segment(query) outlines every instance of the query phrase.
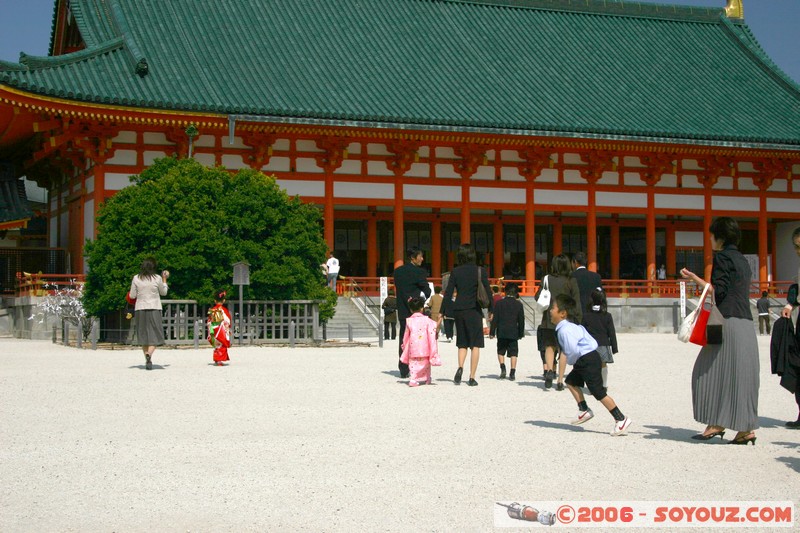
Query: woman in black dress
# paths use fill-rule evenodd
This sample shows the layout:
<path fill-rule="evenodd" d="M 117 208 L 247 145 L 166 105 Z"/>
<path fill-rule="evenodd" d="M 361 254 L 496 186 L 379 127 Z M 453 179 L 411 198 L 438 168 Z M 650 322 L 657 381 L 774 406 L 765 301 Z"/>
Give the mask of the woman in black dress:
<path fill-rule="evenodd" d="M 478 283 L 482 283 L 488 295 L 492 294 L 486 270 L 477 266 L 475 250 L 470 243 L 460 245 L 457 255 L 458 266 L 454 268 L 451 274 L 445 291 L 440 318 L 451 317 L 455 320 L 456 336 L 456 342 L 458 349 L 458 368 L 453 381 L 457 386 L 461 381 L 465 361 L 468 348 L 471 352 L 470 365 L 470 378 L 467 385 L 476 386 L 475 375 L 480 355 L 480 348 L 484 347 L 483 320 L 483 314 L 477 299 Z M 489 298 L 489 313 L 493 312 L 491 298 Z M 453 301 L 454 290 L 457 296 Z"/>

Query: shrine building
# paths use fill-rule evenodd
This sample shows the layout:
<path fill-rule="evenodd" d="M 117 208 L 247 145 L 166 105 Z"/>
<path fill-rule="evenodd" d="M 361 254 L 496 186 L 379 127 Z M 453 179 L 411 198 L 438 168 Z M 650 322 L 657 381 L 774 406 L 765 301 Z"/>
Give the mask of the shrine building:
<path fill-rule="evenodd" d="M 555 254 L 586 251 L 590 267 L 610 279 L 652 279 L 662 263 L 671 277 L 682 267 L 710 269 L 712 252 L 705 232 L 714 216 L 734 216 L 743 228 L 742 252 L 757 258 L 756 278 L 765 283 L 781 274 L 777 254 L 782 228 L 800 221 L 800 88 L 768 58 L 746 24 L 742 0 L 715 9 L 609 0 L 55 0 L 49 56 L 0 63 L 0 184 L 26 176 L 48 190 L 47 246 L 68 249 L 70 272 L 84 273 L 83 245 L 96 236 L 98 207 L 157 158 L 179 156 L 233 170 L 250 167 L 274 176 L 284 190 L 320 207 L 324 216 L 324 237 L 349 276 L 389 276 L 411 246 L 421 247 L 433 278 L 452 267 L 458 243 L 473 242 L 492 276 L 534 280 Z M 9 228 L 32 214 L 10 208 L 0 214 Z M 0 188 L 8 206 L 19 191 L 14 184 Z"/>

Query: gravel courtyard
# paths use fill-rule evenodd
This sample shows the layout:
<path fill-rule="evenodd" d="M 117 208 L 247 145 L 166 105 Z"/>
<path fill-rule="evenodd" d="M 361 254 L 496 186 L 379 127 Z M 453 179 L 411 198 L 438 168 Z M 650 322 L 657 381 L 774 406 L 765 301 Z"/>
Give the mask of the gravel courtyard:
<path fill-rule="evenodd" d="M 522 340 L 517 382 L 499 381 L 494 340 L 487 340 L 478 371 L 479 387 L 454 386 L 456 344 L 439 344 L 444 365 L 433 369 L 434 385 L 409 389 L 396 370 L 396 340 L 379 347 L 232 347 L 230 367 L 211 366 L 211 349 L 157 349 L 152 372 L 145 370 L 141 350 L 78 350 L 40 341 L 0 340 L 0 532 L 84 531 L 204 531 L 492 531 L 495 501 L 666 500 L 797 501 L 800 494 L 800 433 L 782 426 L 798 414 L 794 399 L 769 372 L 769 337 L 759 337 L 761 365 L 760 420 L 756 446 L 727 446 L 718 439 L 706 444 L 688 438 L 704 428 L 692 418 L 690 375 L 698 348 L 664 334 L 624 334 L 619 337 L 620 352 L 610 367 L 609 392 L 633 423 L 629 436 L 610 438 L 613 419 L 592 397 L 587 400 L 597 417 L 580 428 L 568 423 L 577 410 L 569 392 L 545 391 L 534 338 Z"/>

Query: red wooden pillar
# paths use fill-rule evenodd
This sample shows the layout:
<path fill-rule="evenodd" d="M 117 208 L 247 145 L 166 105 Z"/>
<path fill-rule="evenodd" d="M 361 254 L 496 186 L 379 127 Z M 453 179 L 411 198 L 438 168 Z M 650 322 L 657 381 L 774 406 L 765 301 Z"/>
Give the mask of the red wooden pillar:
<path fill-rule="evenodd" d="M 376 212 L 374 206 L 369 206 L 369 216 L 367 220 L 367 277 L 377 277 L 378 248 L 377 235 L 377 223 Z"/>
<path fill-rule="evenodd" d="M 674 223 L 675 222 L 671 220 L 666 230 L 666 269 L 668 277 L 671 277 L 677 275 L 677 269 L 676 264 L 677 260 L 676 247 L 676 233 Z"/>
<path fill-rule="evenodd" d="M 94 226 L 93 231 L 93 238 L 97 239 L 98 221 L 98 213 L 101 205 L 105 200 L 105 172 L 104 163 L 95 164 L 94 171 L 93 213 Z"/>
<path fill-rule="evenodd" d="M 525 222 L 525 270 L 526 286 L 532 289 L 535 278 L 535 262 L 536 258 L 535 237 L 534 189 L 532 179 L 527 186 L 526 193 Z"/>
<path fill-rule="evenodd" d="M 502 277 L 504 262 L 503 229 L 503 224 L 502 211 L 496 209 L 495 214 L 495 221 L 493 227 L 493 263 L 494 277 Z"/>
<path fill-rule="evenodd" d="M 596 201 L 594 184 L 590 184 L 588 191 L 587 235 L 587 268 L 592 271 L 597 272 L 597 230 L 596 207 Z"/>
<path fill-rule="evenodd" d="M 462 178 L 462 203 L 461 208 L 460 231 L 461 243 L 471 243 L 471 228 L 470 205 L 470 187 L 468 178 Z"/>
<path fill-rule="evenodd" d="M 394 241 L 393 245 L 394 253 L 394 267 L 396 268 L 403 265 L 404 261 L 404 218 L 403 185 L 401 180 L 398 176 L 395 181 L 394 230 L 393 228 Z"/>
<path fill-rule="evenodd" d="M 610 228 L 611 264 L 611 279 L 620 279 L 620 229 L 619 220 L 615 217 Z"/>
<path fill-rule="evenodd" d="M 713 266 L 713 251 L 711 245 L 709 234 L 709 229 L 712 222 L 712 207 L 711 186 L 706 185 L 704 200 L 704 215 L 702 232 L 703 234 L 703 242 L 704 272 L 702 277 L 707 281 L 710 281 L 711 277 L 711 273 Z"/>
<path fill-rule="evenodd" d="M 767 204 L 765 191 L 761 190 L 759 196 L 760 208 L 758 222 L 758 246 L 760 291 L 766 290 L 768 285 L 768 237 L 767 214 Z"/>
<path fill-rule="evenodd" d="M 646 263 L 647 261 L 646 274 L 647 280 L 651 281 L 656 279 L 656 227 L 654 197 L 654 188 L 648 185 L 647 198 L 646 231 Z"/>
<path fill-rule="evenodd" d="M 334 186 L 333 175 L 330 173 L 326 173 L 325 180 L 325 189 L 324 212 L 323 216 L 324 220 L 324 237 L 329 250 L 334 251 Z"/>
<path fill-rule="evenodd" d="M 434 209 L 434 217 L 431 224 L 431 244 L 432 248 L 431 253 L 431 261 L 432 277 L 441 277 L 442 269 L 442 237 L 441 233 L 442 225 L 438 209 Z"/>

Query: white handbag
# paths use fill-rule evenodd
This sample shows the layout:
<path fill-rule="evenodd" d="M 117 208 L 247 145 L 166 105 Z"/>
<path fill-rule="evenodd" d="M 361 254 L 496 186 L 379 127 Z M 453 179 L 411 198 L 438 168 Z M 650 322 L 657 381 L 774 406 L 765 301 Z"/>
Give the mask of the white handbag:
<path fill-rule="evenodd" d="M 690 313 L 684 318 L 679 327 L 677 335 L 678 340 L 685 343 L 688 343 L 695 325 L 696 320 L 703 306 L 710 284 L 707 283 L 704 288 L 699 301 L 699 305 Z"/>
<path fill-rule="evenodd" d="M 547 310 L 550 306 L 551 300 L 551 294 L 548 287 L 548 276 L 544 276 L 543 283 L 539 296 L 536 301 L 536 305 L 539 311 L 543 311 Z"/>

